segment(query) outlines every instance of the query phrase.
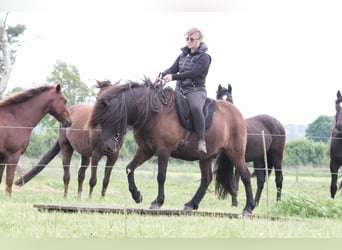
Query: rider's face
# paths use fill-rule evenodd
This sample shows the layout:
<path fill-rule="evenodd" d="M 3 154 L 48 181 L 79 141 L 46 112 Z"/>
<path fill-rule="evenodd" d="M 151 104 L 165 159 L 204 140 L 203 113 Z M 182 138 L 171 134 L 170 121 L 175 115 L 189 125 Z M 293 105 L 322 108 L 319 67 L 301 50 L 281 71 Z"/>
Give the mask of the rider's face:
<path fill-rule="evenodd" d="M 192 51 L 197 49 L 200 45 L 201 41 L 201 39 L 197 33 L 193 33 L 191 34 L 187 34 L 186 39 L 188 48 L 192 50 Z"/>

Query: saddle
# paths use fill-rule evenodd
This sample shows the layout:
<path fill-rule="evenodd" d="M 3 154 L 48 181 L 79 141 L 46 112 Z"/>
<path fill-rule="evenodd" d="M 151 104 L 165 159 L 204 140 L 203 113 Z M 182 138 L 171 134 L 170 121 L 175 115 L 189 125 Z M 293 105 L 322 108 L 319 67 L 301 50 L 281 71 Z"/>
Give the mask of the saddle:
<path fill-rule="evenodd" d="M 185 96 L 179 91 L 175 91 L 176 93 L 176 100 L 175 98 L 176 106 L 176 110 L 178 118 L 182 126 L 186 129 L 190 131 L 194 131 L 193 121 L 188 104 L 188 103 Z M 212 99 L 208 98 L 207 98 L 205 102 L 205 104 L 203 108 L 203 112 L 205 117 L 205 129 L 209 128 L 211 126 L 213 118 L 214 113 L 216 109 L 216 101 Z"/>

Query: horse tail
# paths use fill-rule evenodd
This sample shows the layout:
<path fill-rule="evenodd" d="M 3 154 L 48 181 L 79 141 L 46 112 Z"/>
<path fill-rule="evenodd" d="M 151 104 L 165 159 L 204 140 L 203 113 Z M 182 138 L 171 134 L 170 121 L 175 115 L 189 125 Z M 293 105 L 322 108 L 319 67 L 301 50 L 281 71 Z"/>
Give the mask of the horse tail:
<path fill-rule="evenodd" d="M 15 185 L 22 186 L 26 183 L 28 182 L 45 168 L 48 163 L 60 152 L 60 147 L 58 141 L 50 148 L 50 149 L 40 160 L 36 166 L 35 166 L 27 173 L 19 179 L 15 181 Z"/>
<path fill-rule="evenodd" d="M 222 150 L 217 157 L 217 159 L 215 165 L 214 172 L 216 184 L 215 185 L 215 192 L 218 196 L 221 200 L 222 199 L 226 198 L 228 194 L 231 194 L 234 198 L 236 195 L 236 190 L 237 185 L 236 180 L 234 177 L 234 166 L 233 164 Z"/>

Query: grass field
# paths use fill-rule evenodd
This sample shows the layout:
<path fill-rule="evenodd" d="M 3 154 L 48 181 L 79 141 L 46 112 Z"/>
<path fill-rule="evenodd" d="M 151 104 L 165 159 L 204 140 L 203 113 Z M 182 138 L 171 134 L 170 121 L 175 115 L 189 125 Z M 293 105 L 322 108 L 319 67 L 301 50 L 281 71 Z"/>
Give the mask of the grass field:
<path fill-rule="evenodd" d="M 136 170 L 136 183 L 143 196 L 143 203 L 137 204 L 133 201 L 128 190 L 128 186 L 125 171 L 126 162 L 118 161 L 113 170 L 106 198 L 100 199 L 103 171 L 103 162 L 98 168 L 98 181 L 91 200 L 87 199 L 89 173 L 88 168 L 82 200 L 77 200 L 77 161 L 73 162 L 71 171 L 72 175 L 68 199 L 63 199 L 63 190 L 61 161 L 58 157 L 35 178 L 21 188 L 15 186 L 11 199 L 4 194 L 4 182 L 0 186 L 1 190 L 0 217 L 0 238 L 10 239 L 14 238 L 35 239 L 40 238 L 140 238 L 255 238 L 338 238 L 342 236 L 342 217 L 334 218 L 304 215 L 301 211 L 296 215 L 283 213 L 279 208 L 279 203 L 275 202 L 275 192 L 274 173 L 270 176 L 268 198 L 265 188 L 259 205 L 254 211 L 255 215 L 278 217 L 279 220 L 248 218 L 231 219 L 215 217 L 193 216 L 144 216 L 133 214 L 103 214 L 39 212 L 32 204 L 74 205 L 94 205 L 117 206 L 133 208 L 148 208 L 157 193 L 157 183 L 155 174 L 155 164 L 149 162 Z M 340 191 L 335 200 L 330 201 L 329 194 L 330 177 L 328 168 L 301 168 L 297 177 L 295 170 L 284 168 L 283 201 L 297 199 L 306 199 L 310 201 L 309 206 L 315 206 L 315 203 L 332 204 L 338 211 L 342 204 L 342 199 Z M 198 165 L 184 162 L 183 164 L 169 164 L 165 187 L 165 194 L 166 198 L 163 209 L 182 209 L 185 202 L 189 201 L 199 185 L 200 175 Z M 239 208 L 230 206 L 230 199 L 220 200 L 215 196 L 213 182 L 199 207 L 199 211 L 241 213 L 245 203 L 244 188 L 240 185 Z M 24 158 L 22 165 L 28 168 L 35 162 Z M 256 189 L 256 179 L 252 179 L 253 193 Z M 305 205 L 299 209 L 306 211 Z M 324 205 L 318 209 L 326 209 Z"/>

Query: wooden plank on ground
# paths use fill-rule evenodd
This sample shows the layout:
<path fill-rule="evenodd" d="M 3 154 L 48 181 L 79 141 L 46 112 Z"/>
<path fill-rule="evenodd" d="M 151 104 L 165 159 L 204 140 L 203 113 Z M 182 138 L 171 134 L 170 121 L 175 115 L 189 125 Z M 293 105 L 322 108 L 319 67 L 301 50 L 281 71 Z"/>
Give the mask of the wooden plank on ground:
<path fill-rule="evenodd" d="M 84 213 L 104 213 L 127 214 L 149 215 L 154 216 L 193 216 L 224 217 L 233 219 L 244 218 L 241 214 L 231 213 L 218 212 L 196 211 L 172 210 L 161 209 L 159 210 L 148 209 L 132 208 L 112 206 L 108 206 L 92 205 L 93 206 L 85 205 L 60 205 L 38 204 L 34 204 L 33 207 L 38 209 L 38 211 L 43 212 L 54 212 L 77 213 L 81 212 Z M 278 218 L 266 217 L 253 215 L 248 218 L 262 218 L 274 220 L 280 219 Z"/>

